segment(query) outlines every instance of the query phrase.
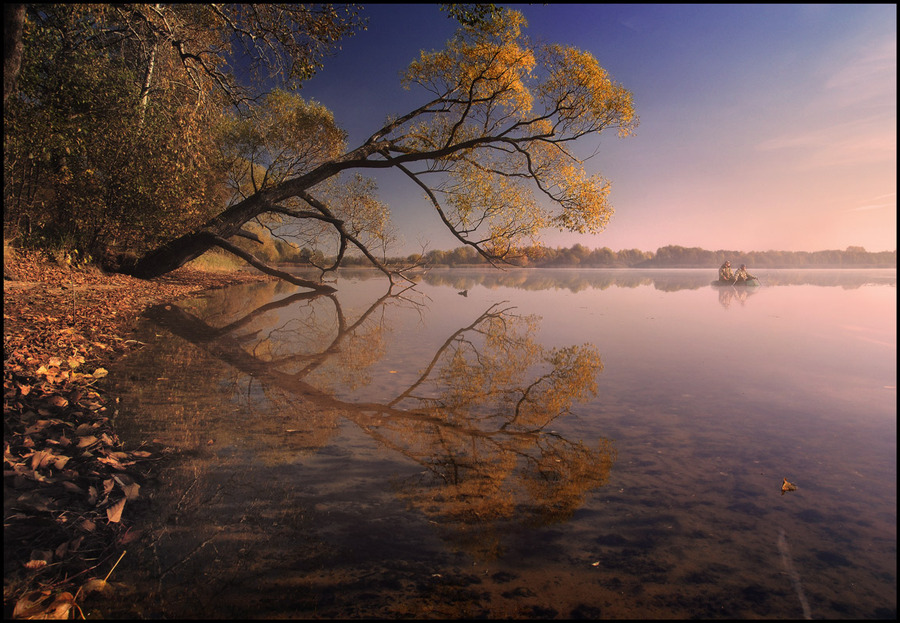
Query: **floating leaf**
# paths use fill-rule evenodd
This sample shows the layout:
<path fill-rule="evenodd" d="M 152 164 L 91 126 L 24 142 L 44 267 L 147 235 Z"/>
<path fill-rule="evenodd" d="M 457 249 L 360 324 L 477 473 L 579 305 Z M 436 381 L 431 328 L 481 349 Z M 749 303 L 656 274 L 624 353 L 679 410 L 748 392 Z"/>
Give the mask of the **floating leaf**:
<path fill-rule="evenodd" d="M 783 478 L 782 495 L 787 492 L 794 491 L 798 488 L 794 484 L 789 482 L 786 478 Z"/>
<path fill-rule="evenodd" d="M 126 498 L 123 498 L 110 507 L 107 508 L 106 511 L 109 522 L 113 523 L 117 523 L 121 520 L 121 516 L 126 502 Z"/>

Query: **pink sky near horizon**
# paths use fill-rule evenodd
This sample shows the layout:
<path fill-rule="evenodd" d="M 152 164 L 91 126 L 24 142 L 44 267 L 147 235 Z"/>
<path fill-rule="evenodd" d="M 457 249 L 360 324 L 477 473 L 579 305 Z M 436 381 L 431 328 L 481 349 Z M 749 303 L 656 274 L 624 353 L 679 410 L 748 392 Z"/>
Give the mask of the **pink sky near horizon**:
<path fill-rule="evenodd" d="M 747 251 L 811 251 L 861 246 L 876 252 L 896 249 L 896 5 L 512 5 L 526 15 L 529 36 L 589 50 L 615 79 L 633 92 L 640 124 L 633 137 L 600 136 L 598 154 L 587 163 L 588 171 L 600 173 L 612 183 L 611 201 L 616 211 L 604 233 L 590 236 L 547 232 L 542 241 L 551 246 L 583 245 L 594 248 L 655 250 L 666 245 Z M 435 5 L 369 5 L 369 29 L 351 38 L 300 93 L 327 105 L 350 134 L 351 148 L 369 135 L 387 115 L 405 112 L 420 101 L 399 86 L 398 74 L 421 50 L 441 48 L 455 26 Z M 459 243 L 437 222 L 418 190 L 397 177 L 379 176 L 380 199 L 392 206 L 393 220 L 403 240 L 399 252 L 414 252 L 426 241 L 430 249 L 450 249 Z M 585 141 L 585 152 L 593 151 L 597 140 Z"/>

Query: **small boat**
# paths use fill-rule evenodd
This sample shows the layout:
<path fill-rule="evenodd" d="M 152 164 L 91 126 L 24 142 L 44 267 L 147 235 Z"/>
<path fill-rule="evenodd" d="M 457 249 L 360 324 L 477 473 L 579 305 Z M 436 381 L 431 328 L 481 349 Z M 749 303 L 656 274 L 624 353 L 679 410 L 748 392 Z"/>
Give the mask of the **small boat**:
<path fill-rule="evenodd" d="M 722 280 L 716 280 L 710 283 L 713 286 L 726 286 L 749 287 L 756 287 L 760 285 L 759 280 L 755 277 L 744 281 Z"/>

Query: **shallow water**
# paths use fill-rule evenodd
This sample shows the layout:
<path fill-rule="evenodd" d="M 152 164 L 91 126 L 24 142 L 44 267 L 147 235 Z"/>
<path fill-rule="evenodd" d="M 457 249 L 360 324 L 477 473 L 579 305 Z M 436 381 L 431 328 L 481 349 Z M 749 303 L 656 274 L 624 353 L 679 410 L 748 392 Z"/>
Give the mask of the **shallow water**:
<path fill-rule="evenodd" d="M 896 613 L 896 271 L 772 271 L 761 275 L 761 288 L 713 288 L 709 271 L 534 270 L 433 270 L 398 297 L 386 297 L 387 282 L 371 272 L 341 272 L 334 297 L 309 297 L 284 284 L 242 285 L 151 312 L 140 330 L 146 348 L 131 354 L 110 375 L 110 391 L 121 398 L 116 423 L 125 442 L 157 439 L 178 450 L 144 500 L 146 538 L 121 563 L 132 594 L 102 611 L 105 616 L 194 617 L 837 618 L 893 618 Z M 782 495 L 783 478 L 798 486 Z"/>

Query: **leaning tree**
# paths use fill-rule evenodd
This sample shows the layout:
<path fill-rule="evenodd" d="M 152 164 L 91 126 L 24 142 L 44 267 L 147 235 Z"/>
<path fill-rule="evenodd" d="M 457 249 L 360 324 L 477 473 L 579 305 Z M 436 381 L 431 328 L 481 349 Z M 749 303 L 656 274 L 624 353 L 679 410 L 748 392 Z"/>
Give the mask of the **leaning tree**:
<path fill-rule="evenodd" d="M 360 145 L 341 150 L 339 132 L 329 114 L 298 99 L 288 111 L 283 96 L 275 97 L 259 125 L 236 129 L 232 144 L 242 163 L 242 198 L 197 229 L 172 240 L 138 259 L 127 271 L 138 277 L 151 278 L 175 269 L 216 245 L 234 253 L 266 272 L 274 272 L 228 239 L 248 234 L 242 229 L 249 221 L 267 216 L 328 229 L 338 240 L 335 269 L 350 246 L 355 247 L 386 274 L 394 274 L 378 259 L 363 236 L 385 221 L 377 214 L 382 207 L 358 184 L 345 193 L 335 193 L 333 181 L 348 173 L 392 168 L 400 171 L 423 191 L 438 218 L 463 245 L 469 245 L 490 262 L 509 260 L 526 241 L 532 244 L 542 229 L 555 228 L 583 233 L 602 231 L 613 211 L 608 201 L 609 183 L 600 175 L 589 175 L 572 147 L 577 139 L 612 129 L 626 137 L 637 124 L 631 93 L 612 80 L 591 54 L 563 45 L 534 45 L 521 33 L 526 21 L 520 13 L 509 9 L 473 26 L 463 26 L 442 51 L 424 53 L 405 71 L 405 84 L 429 92 L 430 100 L 406 114 L 392 118 Z M 303 284 L 326 290 L 323 284 Z"/>
<path fill-rule="evenodd" d="M 523 33 L 525 18 L 516 10 L 496 9 L 469 14 L 455 10 L 462 27 L 441 51 L 425 52 L 406 69 L 403 85 L 424 93 L 422 106 L 390 118 L 361 144 L 351 147 L 328 109 L 300 97 L 292 86 L 260 96 L 235 79 L 238 58 L 250 59 L 252 67 L 280 71 L 294 77 L 294 86 L 315 71 L 320 53 L 358 25 L 328 7 L 315 14 L 299 5 L 116 5 L 104 13 L 117 27 L 98 29 L 96 19 L 77 22 L 93 29 L 84 40 L 104 42 L 104 51 L 118 45 L 137 86 L 134 106 L 122 136 L 163 136 L 155 144 L 155 169 L 141 166 L 141 151 L 131 155 L 132 169 L 148 178 L 127 189 L 142 199 L 132 211 L 144 231 L 156 232 L 155 242 L 117 269 L 144 279 L 170 272 L 216 246 L 235 254 L 262 271 L 317 290 L 331 290 L 324 282 L 302 280 L 264 264 L 242 238 L 263 242 L 249 227 L 262 225 L 293 239 L 331 237 L 337 252 L 332 264 L 318 263 L 323 272 L 337 268 L 353 248 L 389 276 L 402 275 L 402 268 L 387 266 L 378 250 L 389 240 L 388 208 L 376 199 L 374 183 L 365 174 L 387 169 L 399 171 L 423 192 L 426 207 L 462 243 L 494 264 L 511 260 L 548 228 L 585 233 L 601 232 L 610 218 L 609 183 L 601 176 L 587 173 L 578 143 L 606 130 L 627 137 L 637 125 L 631 93 L 612 79 L 591 54 L 568 46 L 532 43 Z M 101 183 L 116 182 L 119 159 L 97 147 L 95 157 L 109 160 L 103 177 L 92 164 L 82 166 L 100 190 L 93 207 L 110 195 Z M 170 204 L 160 221 L 170 226 L 164 236 L 143 217 L 158 198 Z M 71 198 L 75 159 L 64 154 L 65 194 Z M 203 195 L 190 221 L 177 206 L 192 205 L 194 195 Z M 211 148 L 203 119 L 215 119 L 215 152 Z M 225 100 L 240 112 L 227 118 L 215 114 Z M 195 173 L 178 195 L 179 170 Z M 197 175 L 193 169 L 213 170 L 217 181 Z M 166 104 L 165 98 L 183 90 L 185 99 Z M 172 167 L 169 146 L 175 144 L 179 160 Z M 169 117 L 151 117 L 168 104 Z M 94 208 L 100 223 L 110 210 Z M 196 110 L 207 110 L 207 117 L 192 120 Z M 81 84 L 79 94 L 99 91 Z M 196 143 L 174 144 L 189 135 Z M 180 132 L 164 136 L 175 125 Z"/>

